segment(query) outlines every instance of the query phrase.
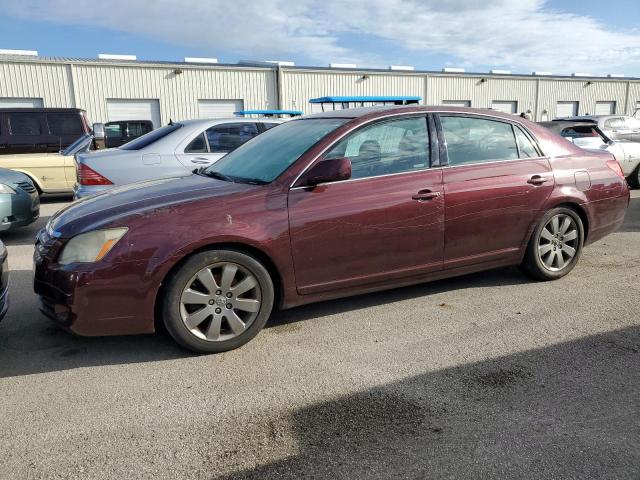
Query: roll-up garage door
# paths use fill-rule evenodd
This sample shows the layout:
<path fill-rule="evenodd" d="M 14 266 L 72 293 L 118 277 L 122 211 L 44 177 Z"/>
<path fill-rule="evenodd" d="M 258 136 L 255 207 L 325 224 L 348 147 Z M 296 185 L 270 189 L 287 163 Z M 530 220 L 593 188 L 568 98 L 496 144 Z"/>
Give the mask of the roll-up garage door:
<path fill-rule="evenodd" d="M 576 116 L 578 112 L 578 102 L 558 102 L 557 105 L 555 118 L 563 118 L 567 117 Z"/>
<path fill-rule="evenodd" d="M 595 110 L 594 115 L 614 115 L 615 113 L 616 101 L 598 101 L 595 106 Z"/>
<path fill-rule="evenodd" d="M 107 111 L 108 121 L 139 120 L 151 120 L 155 129 L 161 126 L 161 121 L 159 101 L 156 99 L 107 99 Z"/>
<path fill-rule="evenodd" d="M 517 112 L 517 101 L 492 101 L 492 109 L 503 113 L 516 114 Z"/>
<path fill-rule="evenodd" d="M 202 99 L 198 101 L 199 118 L 225 118 L 234 117 L 234 112 L 244 110 L 244 104 L 243 100 L 228 100 L 206 99 Z"/>
<path fill-rule="evenodd" d="M 44 108 L 43 98 L 17 98 L 15 97 L 11 98 L 4 97 L 6 98 L 0 98 L 0 108 Z"/>

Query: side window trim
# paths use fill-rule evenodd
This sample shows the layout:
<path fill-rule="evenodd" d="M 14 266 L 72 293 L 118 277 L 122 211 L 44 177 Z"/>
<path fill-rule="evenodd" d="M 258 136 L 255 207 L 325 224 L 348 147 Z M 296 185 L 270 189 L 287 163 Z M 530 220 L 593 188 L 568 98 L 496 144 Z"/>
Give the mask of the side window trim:
<path fill-rule="evenodd" d="M 430 157 L 430 167 L 433 168 L 437 167 L 442 166 L 440 147 L 440 144 L 438 136 L 438 129 L 436 126 L 436 119 L 433 114 L 429 113 L 427 116 L 427 122 Z"/>

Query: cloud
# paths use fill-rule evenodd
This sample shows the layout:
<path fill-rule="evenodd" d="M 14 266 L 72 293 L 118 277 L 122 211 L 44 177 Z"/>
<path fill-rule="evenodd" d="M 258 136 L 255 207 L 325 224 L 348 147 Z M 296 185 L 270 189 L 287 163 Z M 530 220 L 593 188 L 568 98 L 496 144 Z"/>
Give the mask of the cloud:
<path fill-rule="evenodd" d="M 168 1 L 110 0 L 106 9 L 89 0 L 51 0 L 44 2 L 33 0 L 0 0 L 0 5 L 6 15 L 51 22 L 98 26 L 143 35 L 174 44 L 197 48 L 215 55 L 226 52 L 236 52 L 246 58 L 301 58 L 309 63 L 325 64 L 331 61 L 346 61 L 361 64 L 390 64 L 409 57 L 420 68 L 430 64 L 434 56 L 445 57 L 448 61 L 474 67 L 486 66 L 507 67 L 520 71 L 543 70 L 564 73 L 575 71 L 601 73 L 637 68 L 640 64 L 640 32 L 611 29 L 591 17 L 551 9 L 545 0 L 343 0 L 267 0 L 257 1 L 199 0 Z"/>

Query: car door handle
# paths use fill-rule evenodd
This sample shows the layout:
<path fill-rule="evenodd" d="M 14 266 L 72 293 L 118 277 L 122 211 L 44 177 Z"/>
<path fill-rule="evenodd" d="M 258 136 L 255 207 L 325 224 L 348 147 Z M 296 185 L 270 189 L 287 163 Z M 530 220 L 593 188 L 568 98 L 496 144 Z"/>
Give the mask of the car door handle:
<path fill-rule="evenodd" d="M 549 181 L 549 179 L 541 176 L 539 175 L 534 175 L 529 180 L 528 178 L 527 183 L 537 186 L 541 185 L 548 181 Z"/>
<path fill-rule="evenodd" d="M 421 190 L 412 196 L 412 199 L 418 201 L 428 201 L 432 200 L 441 196 L 441 192 L 434 192 L 428 189 L 424 189 L 426 190 Z"/>
<path fill-rule="evenodd" d="M 195 164 L 208 164 L 211 162 L 206 159 L 199 157 L 200 158 L 191 159 L 191 162 Z"/>

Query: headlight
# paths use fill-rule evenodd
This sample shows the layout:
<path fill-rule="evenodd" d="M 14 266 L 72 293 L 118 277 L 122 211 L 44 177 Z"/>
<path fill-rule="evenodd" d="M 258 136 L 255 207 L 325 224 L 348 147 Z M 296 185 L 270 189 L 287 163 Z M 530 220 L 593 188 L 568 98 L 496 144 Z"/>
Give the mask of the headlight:
<path fill-rule="evenodd" d="M 78 235 L 74 237 L 65 245 L 61 254 L 57 262 L 64 265 L 71 263 L 80 262 L 95 262 L 100 260 L 106 255 L 128 230 L 128 228 L 118 228 L 94 231 Z"/>
<path fill-rule="evenodd" d="M 16 191 L 11 187 L 5 184 L 1 184 L 0 182 L 0 194 L 16 194 Z"/>

